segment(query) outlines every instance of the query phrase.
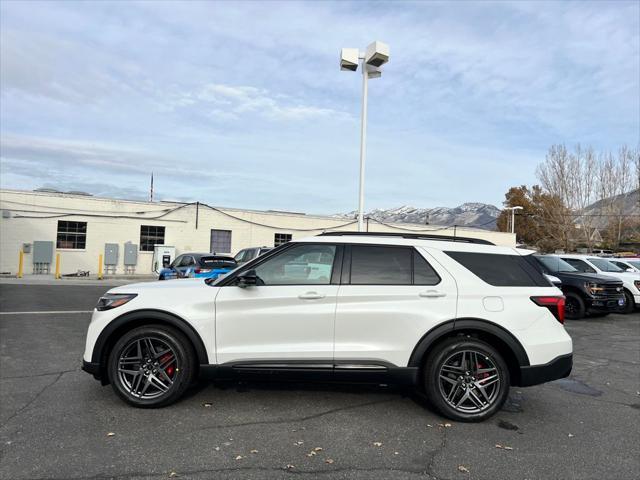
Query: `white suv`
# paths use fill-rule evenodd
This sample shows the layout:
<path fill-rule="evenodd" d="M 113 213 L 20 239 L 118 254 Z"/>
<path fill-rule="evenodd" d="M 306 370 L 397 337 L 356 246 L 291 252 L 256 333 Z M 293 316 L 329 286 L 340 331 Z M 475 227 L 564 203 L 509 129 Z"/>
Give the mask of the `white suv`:
<path fill-rule="evenodd" d="M 331 233 L 287 243 L 246 264 L 217 281 L 198 279 L 136 284 L 114 288 L 99 300 L 88 329 L 83 369 L 112 386 L 119 396 L 136 407 L 160 407 L 176 401 L 197 377 L 216 378 L 240 377 L 409 384 L 421 390 L 441 414 L 462 421 L 484 420 L 501 408 L 511 385 L 528 386 L 568 376 L 572 367 L 572 342 L 564 327 L 564 296 L 540 274 L 531 252 L 498 246 L 479 240 L 436 236 L 340 233 Z"/>
<path fill-rule="evenodd" d="M 640 273 L 632 272 L 627 271 L 613 263 L 613 259 L 609 259 L 598 257 L 592 255 L 570 254 L 558 255 L 575 268 L 582 272 L 602 274 L 622 280 L 625 297 L 625 313 L 632 313 L 635 308 L 640 308 Z"/>

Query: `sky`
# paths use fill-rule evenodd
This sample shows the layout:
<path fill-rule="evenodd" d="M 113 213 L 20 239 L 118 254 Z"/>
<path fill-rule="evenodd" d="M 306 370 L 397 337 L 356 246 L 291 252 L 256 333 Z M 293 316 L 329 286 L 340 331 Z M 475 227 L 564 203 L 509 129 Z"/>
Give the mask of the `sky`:
<path fill-rule="evenodd" d="M 369 81 L 365 210 L 411 205 L 421 208 L 483 202 L 500 206 L 509 187 L 536 182 L 535 169 L 553 143 L 592 145 L 597 150 L 616 150 L 622 145 L 640 145 L 640 1 L 536 2 L 241 2 L 23 2 L 3 0 L 0 4 L 0 184 L 3 188 L 79 190 L 102 196 L 148 199 L 150 172 L 154 172 L 155 200 L 201 201 L 220 206 L 332 214 L 357 209 L 362 78 L 359 74 L 338 69 L 341 47 L 363 48 L 376 39 L 390 45 L 390 60 L 380 78 Z"/>

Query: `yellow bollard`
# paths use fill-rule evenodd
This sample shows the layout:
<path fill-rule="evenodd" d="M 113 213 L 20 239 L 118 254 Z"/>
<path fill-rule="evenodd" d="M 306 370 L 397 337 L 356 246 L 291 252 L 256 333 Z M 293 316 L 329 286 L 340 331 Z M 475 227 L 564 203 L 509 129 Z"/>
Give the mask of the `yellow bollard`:
<path fill-rule="evenodd" d="M 21 278 L 23 277 L 24 257 L 24 253 L 22 249 L 20 249 L 19 254 L 19 262 L 18 269 L 17 278 Z"/>
<path fill-rule="evenodd" d="M 98 279 L 102 280 L 103 278 L 103 256 L 101 253 L 99 256 L 98 275 Z"/>
<path fill-rule="evenodd" d="M 61 278 L 60 269 L 60 253 L 57 253 L 56 256 L 55 278 L 55 279 L 59 279 Z"/>

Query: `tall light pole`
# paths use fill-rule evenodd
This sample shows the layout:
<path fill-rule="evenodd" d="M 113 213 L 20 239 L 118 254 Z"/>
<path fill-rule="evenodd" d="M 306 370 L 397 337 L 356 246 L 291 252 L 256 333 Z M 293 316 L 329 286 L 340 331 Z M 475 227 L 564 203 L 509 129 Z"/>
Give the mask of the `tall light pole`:
<path fill-rule="evenodd" d="M 511 234 L 515 233 L 515 210 L 523 210 L 523 206 L 515 206 L 513 207 L 505 207 L 505 210 L 511 210 Z"/>
<path fill-rule="evenodd" d="M 380 67 L 389 61 L 389 46 L 379 41 L 375 41 L 368 46 L 364 52 L 356 48 L 343 48 L 341 51 L 341 58 L 340 65 L 342 70 L 356 71 L 361 64 L 363 78 L 362 89 L 361 129 L 360 134 L 360 164 L 359 187 L 358 218 L 358 231 L 364 231 L 364 183 L 366 156 L 367 105 L 368 99 L 368 78 L 379 78 L 382 73 Z"/>

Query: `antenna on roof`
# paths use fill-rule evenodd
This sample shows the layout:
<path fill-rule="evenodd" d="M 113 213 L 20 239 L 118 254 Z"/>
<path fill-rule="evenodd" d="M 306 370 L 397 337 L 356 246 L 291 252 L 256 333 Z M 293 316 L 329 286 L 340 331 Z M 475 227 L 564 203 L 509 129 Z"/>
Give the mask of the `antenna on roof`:
<path fill-rule="evenodd" d="M 150 189 L 150 202 L 153 202 L 153 183 L 154 179 L 153 176 L 153 172 L 151 172 Z"/>

